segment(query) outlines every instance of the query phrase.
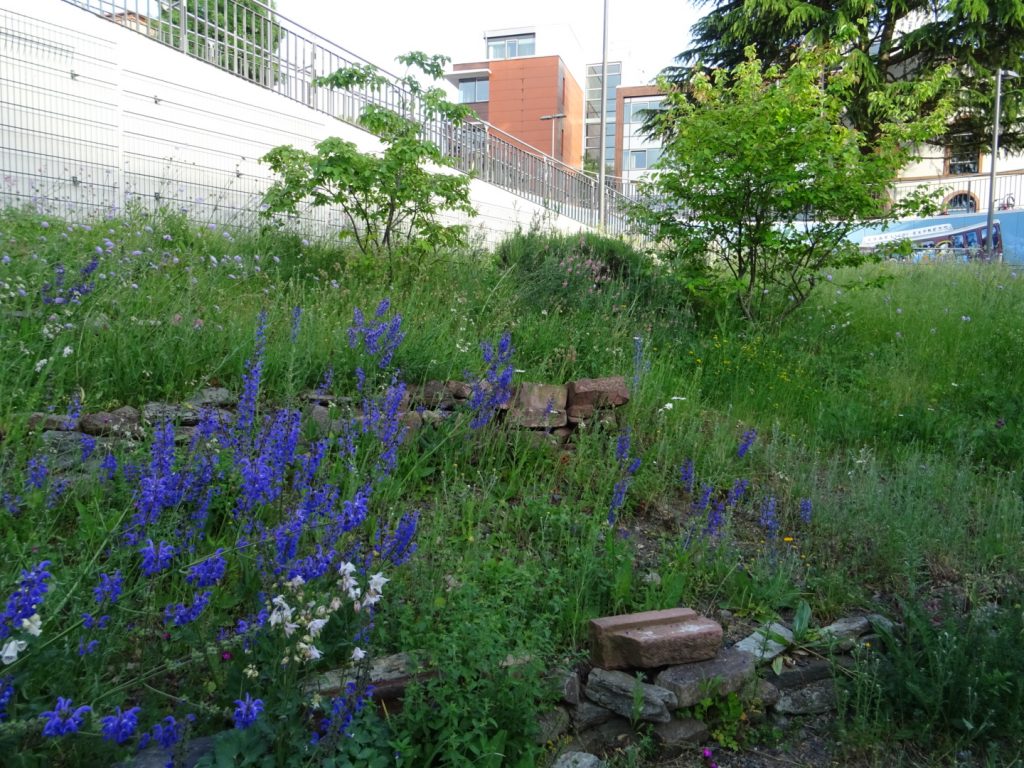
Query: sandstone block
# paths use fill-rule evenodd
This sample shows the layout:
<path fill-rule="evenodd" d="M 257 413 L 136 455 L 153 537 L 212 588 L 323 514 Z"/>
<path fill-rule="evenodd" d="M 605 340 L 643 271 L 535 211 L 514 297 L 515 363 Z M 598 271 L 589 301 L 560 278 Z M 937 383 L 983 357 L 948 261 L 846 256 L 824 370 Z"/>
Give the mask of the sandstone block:
<path fill-rule="evenodd" d="M 675 710 L 677 704 L 675 696 L 672 692 L 658 686 L 641 682 L 627 673 L 596 668 L 590 672 L 584 692 L 591 701 L 629 719 L 636 717 L 647 722 L 669 722 L 671 718 L 671 710 Z"/>
<path fill-rule="evenodd" d="M 532 383 L 523 383 L 518 386 L 507 416 L 512 423 L 525 428 L 556 428 L 567 425 L 566 406 L 567 390 L 566 386 Z"/>
<path fill-rule="evenodd" d="M 607 669 L 641 668 L 646 669 L 707 660 L 715 656 L 722 643 L 722 627 L 687 607 L 595 619 L 590 622 L 591 653 L 594 664 Z"/>
<path fill-rule="evenodd" d="M 740 690 L 756 676 L 754 655 L 733 648 L 721 650 L 716 657 L 710 660 L 670 667 L 659 674 L 655 680 L 656 684 L 671 691 L 676 695 L 679 707 L 688 707 L 695 704 L 707 695 L 710 685 L 714 682 L 714 690 L 720 697 Z"/>
<path fill-rule="evenodd" d="M 568 406 L 587 405 L 598 407 L 612 407 L 624 405 L 629 401 L 629 393 L 623 376 L 594 379 L 579 379 L 568 384 Z"/>

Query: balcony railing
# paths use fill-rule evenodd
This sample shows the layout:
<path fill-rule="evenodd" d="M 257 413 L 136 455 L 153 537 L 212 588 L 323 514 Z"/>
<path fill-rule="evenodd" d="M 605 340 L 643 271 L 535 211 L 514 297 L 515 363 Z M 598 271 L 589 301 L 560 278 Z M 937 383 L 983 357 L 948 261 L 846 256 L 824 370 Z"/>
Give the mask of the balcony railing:
<path fill-rule="evenodd" d="M 550 210 L 590 226 L 599 225 L 598 180 L 555 159 L 484 122 L 456 125 L 424 117 L 417 99 L 402 86 L 394 75 L 381 71 L 389 79 L 385 87 L 339 91 L 313 86 L 313 80 L 345 67 L 369 62 L 278 13 L 258 0 L 64 0 L 97 15 L 323 113 L 354 123 L 368 103 L 390 109 L 422 122 L 425 135 L 439 145 L 455 167 L 493 185 L 512 191 Z M 631 200 L 610 187 L 607 195 L 606 230 L 612 233 L 624 233 L 628 227 L 627 210 Z"/>

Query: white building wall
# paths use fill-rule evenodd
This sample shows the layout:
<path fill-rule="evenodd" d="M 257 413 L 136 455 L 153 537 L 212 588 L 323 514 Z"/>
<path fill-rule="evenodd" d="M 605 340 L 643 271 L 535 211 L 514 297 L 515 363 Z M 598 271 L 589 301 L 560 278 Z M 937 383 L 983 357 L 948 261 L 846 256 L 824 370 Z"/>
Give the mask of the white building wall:
<path fill-rule="evenodd" d="M 121 210 L 128 202 L 181 209 L 199 221 L 239 225 L 253 223 L 273 175 L 258 159 L 275 146 L 289 144 L 312 151 L 314 143 L 333 135 L 353 142 L 364 151 L 376 151 L 381 145 L 371 134 L 267 90 L 59 0 L 0 0 L 0 205 L 33 204 L 62 215 L 86 216 Z M 463 214 L 453 214 L 449 223 L 469 223 L 474 236 L 492 245 L 509 232 L 536 224 L 571 233 L 586 227 L 511 192 L 474 179 L 470 188 L 479 215 L 469 222 Z M 341 213 L 323 208 L 305 211 L 298 225 L 312 233 L 329 234 L 342 227 Z M 339 102 L 335 114 L 345 114 L 344 93 L 327 95 Z"/>

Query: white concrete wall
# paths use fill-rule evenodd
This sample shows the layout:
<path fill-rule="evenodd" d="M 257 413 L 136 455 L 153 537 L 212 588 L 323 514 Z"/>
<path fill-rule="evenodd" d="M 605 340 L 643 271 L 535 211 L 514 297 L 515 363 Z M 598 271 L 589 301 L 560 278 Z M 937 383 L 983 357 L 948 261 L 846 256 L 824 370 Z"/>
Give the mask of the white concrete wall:
<path fill-rule="evenodd" d="M 370 152 L 380 148 L 376 138 L 360 129 L 271 92 L 59 0 L 0 0 L 0 204 L 32 204 L 66 215 L 94 215 L 120 209 L 133 199 L 148 206 L 169 205 L 201 221 L 240 225 L 254 222 L 263 193 L 274 179 L 259 158 L 276 145 L 290 144 L 307 149 L 328 136 L 339 136 Z M 586 227 L 515 194 L 474 179 L 471 186 L 478 216 L 468 222 L 475 237 L 492 245 L 512 230 L 538 225 L 573 233 Z M 306 210 L 299 225 L 311 233 L 328 234 L 343 226 L 339 211 Z M 460 214 L 451 223 L 468 223 Z M 339 104 L 335 114 L 344 114 L 346 106 Z"/>

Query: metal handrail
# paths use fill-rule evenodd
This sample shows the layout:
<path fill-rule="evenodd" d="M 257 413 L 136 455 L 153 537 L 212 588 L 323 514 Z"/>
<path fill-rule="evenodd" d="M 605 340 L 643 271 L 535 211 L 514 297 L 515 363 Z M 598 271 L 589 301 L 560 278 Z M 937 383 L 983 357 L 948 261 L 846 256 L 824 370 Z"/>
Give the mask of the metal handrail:
<path fill-rule="evenodd" d="M 364 65 L 370 62 L 282 15 L 260 0 L 63 0 L 105 18 L 318 111 L 355 124 L 364 106 L 371 104 L 390 109 L 422 123 L 425 136 L 436 143 L 459 170 L 520 195 L 552 211 L 593 227 L 599 225 L 597 180 L 483 121 L 456 125 L 437 117 L 428 119 L 417 98 L 400 84 L 398 76 L 377 68 L 387 81 L 383 87 L 358 87 L 343 91 L 327 90 L 313 85 L 314 79 L 351 65 Z M 609 187 L 606 229 L 612 233 L 625 233 L 628 228 L 627 210 L 633 200 Z"/>

